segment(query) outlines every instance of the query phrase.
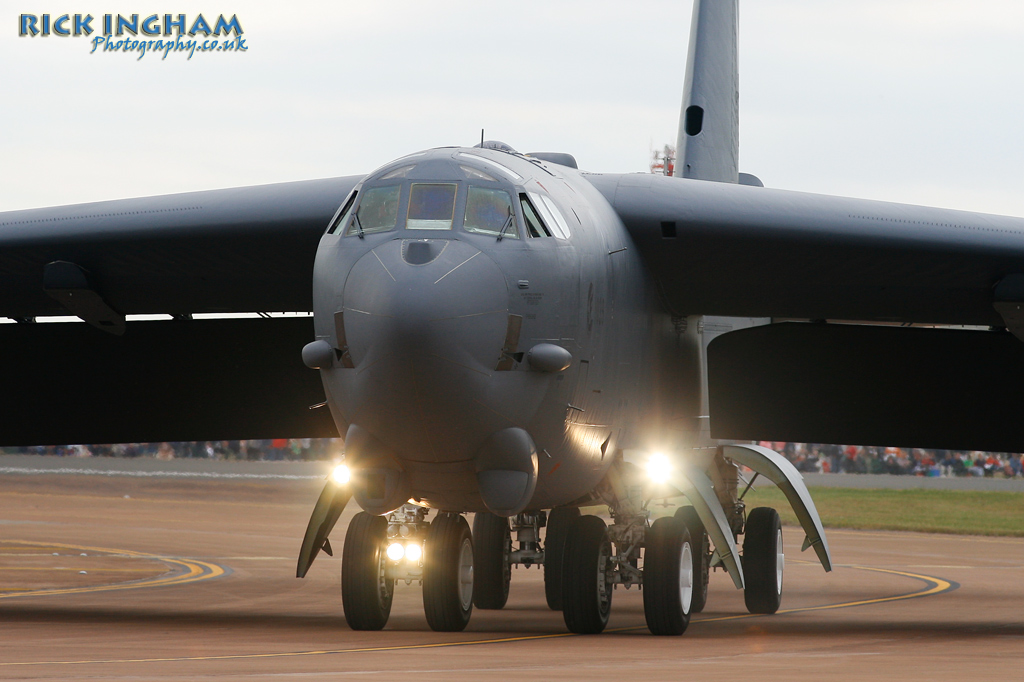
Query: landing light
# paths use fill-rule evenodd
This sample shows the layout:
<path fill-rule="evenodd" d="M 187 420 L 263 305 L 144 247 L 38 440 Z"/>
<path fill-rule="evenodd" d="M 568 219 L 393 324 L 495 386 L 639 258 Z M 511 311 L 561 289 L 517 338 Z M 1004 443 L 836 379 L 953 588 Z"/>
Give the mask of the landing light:
<path fill-rule="evenodd" d="M 401 542 L 391 542 L 386 549 L 386 554 L 389 560 L 396 562 L 400 562 L 404 559 L 413 564 L 418 563 L 422 557 L 423 551 L 422 545 L 416 542 L 412 542 L 404 546 Z"/>
<path fill-rule="evenodd" d="M 343 464 L 339 464 L 332 470 L 331 477 L 334 482 L 339 485 L 344 485 L 348 484 L 351 478 L 351 473 L 348 467 Z"/>
<path fill-rule="evenodd" d="M 671 462 L 667 456 L 661 453 L 655 453 L 650 456 L 646 467 L 649 478 L 656 483 L 667 483 L 671 476 L 673 468 Z"/>

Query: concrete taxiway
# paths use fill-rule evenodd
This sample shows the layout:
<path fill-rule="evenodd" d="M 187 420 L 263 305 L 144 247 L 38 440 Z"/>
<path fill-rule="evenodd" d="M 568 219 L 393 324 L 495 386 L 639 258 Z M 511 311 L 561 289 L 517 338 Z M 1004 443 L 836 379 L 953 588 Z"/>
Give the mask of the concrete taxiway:
<path fill-rule="evenodd" d="M 502 611 L 475 611 L 467 632 L 452 634 L 431 632 L 423 614 L 419 587 L 399 585 L 389 626 L 382 632 L 353 632 L 346 626 L 340 605 L 339 557 L 319 557 L 306 580 L 295 579 L 295 558 L 307 518 L 321 486 L 315 472 L 287 473 L 280 467 L 249 464 L 235 470 L 222 466 L 211 476 L 4 474 L 0 488 L 0 679 L 206 680 L 357 679 L 475 680 L 509 678 L 547 680 L 717 679 L 796 680 L 845 679 L 1018 679 L 1024 666 L 1024 540 L 835 530 L 828 534 L 837 570 L 826 575 L 808 553 L 799 554 L 799 529 L 786 528 L 787 570 L 782 614 L 751 617 L 725 574 L 714 574 L 708 606 L 682 638 L 653 638 L 644 627 L 641 593 L 617 590 L 609 631 L 599 636 L 569 636 L 560 614 L 546 609 L 541 574 L 538 569 L 515 571 L 509 606 Z M 332 537 L 337 551 L 353 509 L 349 508 Z"/>

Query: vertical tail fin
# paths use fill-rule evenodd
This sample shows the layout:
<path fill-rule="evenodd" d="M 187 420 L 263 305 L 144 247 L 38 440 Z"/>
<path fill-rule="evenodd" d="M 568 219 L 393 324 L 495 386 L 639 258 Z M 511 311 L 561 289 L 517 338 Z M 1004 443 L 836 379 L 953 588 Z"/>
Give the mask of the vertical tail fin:
<path fill-rule="evenodd" d="M 677 141 L 677 157 L 674 174 L 680 177 L 734 183 L 739 182 L 738 163 L 739 146 L 738 83 L 738 0 L 694 0 L 686 74 Z"/>

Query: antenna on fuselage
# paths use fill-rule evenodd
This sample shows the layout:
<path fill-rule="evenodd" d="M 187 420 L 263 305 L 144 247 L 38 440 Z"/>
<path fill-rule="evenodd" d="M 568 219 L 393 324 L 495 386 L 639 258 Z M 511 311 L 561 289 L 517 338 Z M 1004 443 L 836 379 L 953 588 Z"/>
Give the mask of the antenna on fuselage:
<path fill-rule="evenodd" d="M 484 137 L 484 130 L 483 128 L 481 129 L 480 146 L 483 147 L 485 138 Z"/>

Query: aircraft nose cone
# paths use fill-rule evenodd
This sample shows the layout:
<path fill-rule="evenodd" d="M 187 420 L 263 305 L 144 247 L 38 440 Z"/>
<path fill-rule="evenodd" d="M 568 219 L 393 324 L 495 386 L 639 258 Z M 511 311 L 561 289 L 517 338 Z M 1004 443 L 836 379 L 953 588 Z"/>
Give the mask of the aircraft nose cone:
<path fill-rule="evenodd" d="M 346 281 L 344 297 L 346 330 L 350 351 L 358 369 L 362 359 L 371 360 L 385 353 L 415 356 L 421 361 L 429 356 L 468 365 L 486 372 L 491 371 L 500 354 L 508 309 L 508 293 L 503 273 L 491 259 L 470 245 L 452 240 L 395 240 L 377 247 L 358 261 Z"/>
<path fill-rule="evenodd" d="M 488 382 L 500 359 L 508 323 L 508 292 L 505 276 L 493 260 L 472 246 L 456 240 L 392 240 L 373 249 L 355 264 L 346 282 L 343 296 L 345 335 L 355 368 L 347 410 L 349 421 L 368 429 L 398 452 L 421 461 L 454 461 L 468 459 L 487 435 L 508 424 L 487 407 Z"/>

